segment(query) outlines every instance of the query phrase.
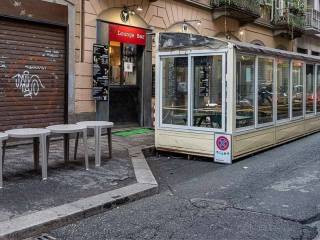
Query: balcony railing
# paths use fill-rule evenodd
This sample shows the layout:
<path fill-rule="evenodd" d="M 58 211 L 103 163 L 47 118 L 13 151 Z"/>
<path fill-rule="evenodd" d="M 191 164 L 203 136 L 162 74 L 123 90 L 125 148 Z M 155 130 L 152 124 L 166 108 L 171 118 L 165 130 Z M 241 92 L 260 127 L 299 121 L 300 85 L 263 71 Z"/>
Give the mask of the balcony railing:
<path fill-rule="evenodd" d="M 298 15 L 294 14 L 288 9 L 276 9 L 274 15 L 273 24 L 277 26 L 284 27 L 288 27 L 289 30 L 303 30 L 305 27 L 305 16 L 303 15 Z"/>
<path fill-rule="evenodd" d="M 211 0 L 213 1 L 211 3 L 213 7 L 218 8 L 225 7 L 237 9 L 244 12 L 249 12 L 255 15 L 260 15 L 260 0 Z"/>
<path fill-rule="evenodd" d="M 312 34 L 316 33 L 320 33 L 320 12 L 314 9 L 308 9 L 305 13 L 305 28 L 306 32 L 308 32 Z"/>

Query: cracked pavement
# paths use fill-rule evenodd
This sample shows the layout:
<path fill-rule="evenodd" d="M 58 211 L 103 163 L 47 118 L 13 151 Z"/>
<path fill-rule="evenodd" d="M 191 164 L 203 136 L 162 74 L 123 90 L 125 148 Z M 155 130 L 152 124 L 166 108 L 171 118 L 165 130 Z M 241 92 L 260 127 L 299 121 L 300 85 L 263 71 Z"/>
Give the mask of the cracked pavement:
<path fill-rule="evenodd" d="M 320 239 L 317 235 L 320 224 L 320 132 L 309 136 L 238 161 L 231 165 L 223 165 L 197 159 L 188 160 L 180 156 L 163 155 L 149 158 L 148 162 L 160 185 L 160 194 L 118 207 L 99 215 L 91 217 L 50 232 L 56 239 L 75 239 L 79 240 L 90 239 L 173 239 L 254 240 L 303 240 Z"/>

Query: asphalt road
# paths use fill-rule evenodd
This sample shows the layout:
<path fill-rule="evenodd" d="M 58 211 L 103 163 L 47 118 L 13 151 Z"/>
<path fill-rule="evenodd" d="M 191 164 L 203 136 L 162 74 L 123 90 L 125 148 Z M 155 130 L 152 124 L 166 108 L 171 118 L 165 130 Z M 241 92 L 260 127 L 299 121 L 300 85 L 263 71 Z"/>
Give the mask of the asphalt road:
<path fill-rule="evenodd" d="M 149 158 L 149 163 L 160 185 L 160 194 L 128 204 L 53 231 L 49 234 L 59 239 L 75 240 L 136 239 L 193 239 L 200 240 L 204 239 L 217 240 L 302 240 L 317 238 L 320 215 L 320 134 L 315 134 L 304 138 L 241 160 L 231 165 L 216 164 L 209 161 L 189 160 L 179 157 L 172 157 L 164 156 Z"/>

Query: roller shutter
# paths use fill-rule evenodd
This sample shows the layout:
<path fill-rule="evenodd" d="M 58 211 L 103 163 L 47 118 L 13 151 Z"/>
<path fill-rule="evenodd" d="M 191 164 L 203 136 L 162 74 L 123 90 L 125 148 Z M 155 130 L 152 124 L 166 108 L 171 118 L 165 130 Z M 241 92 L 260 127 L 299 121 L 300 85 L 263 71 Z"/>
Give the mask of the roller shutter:
<path fill-rule="evenodd" d="M 65 59 L 66 49 L 65 42 L 66 34 L 64 28 L 22 21 L 3 19 L 0 18 L 0 132 L 11 128 L 30 127 L 43 127 L 53 124 L 65 123 L 66 91 L 66 66 Z"/>

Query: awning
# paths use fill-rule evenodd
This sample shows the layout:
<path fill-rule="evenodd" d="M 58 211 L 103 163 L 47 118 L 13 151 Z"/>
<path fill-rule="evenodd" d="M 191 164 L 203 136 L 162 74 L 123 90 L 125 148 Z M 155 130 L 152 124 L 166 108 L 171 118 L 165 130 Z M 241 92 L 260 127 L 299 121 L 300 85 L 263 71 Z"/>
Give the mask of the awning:
<path fill-rule="evenodd" d="M 276 56 L 284 58 L 316 62 L 320 63 L 320 57 L 288 51 L 261 46 L 256 45 L 248 43 L 211 37 L 208 37 L 194 34 L 186 33 L 182 33 L 164 32 L 159 34 L 159 50 L 162 51 L 180 50 L 205 49 L 226 49 L 230 43 L 237 51 L 241 52 L 252 53 L 257 55 Z"/>
<path fill-rule="evenodd" d="M 161 51 L 180 50 L 203 49 L 221 49 L 226 48 L 228 47 L 228 43 L 219 39 L 215 38 L 210 38 L 205 36 L 194 34 L 189 33 L 167 32 L 163 32 L 159 34 L 159 50 Z"/>
<path fill-rule="evenodd" d="M 231 43 L 232 43 L 237 50 L 241 52 L 247 52 L 256 54 L 261 55 L 276 56 L 284 58 L 294 59 L 307 61 L 318 62 L 320 63 L 320 57 L 311 55 L 304 54 L 277 49 L 272 48 L 268 47 L 260 46 L 248 43 L 235 41 L 227 41 Z"/>

